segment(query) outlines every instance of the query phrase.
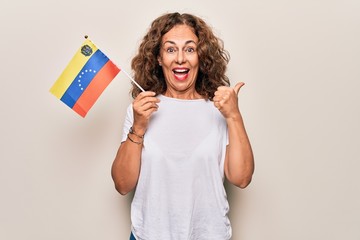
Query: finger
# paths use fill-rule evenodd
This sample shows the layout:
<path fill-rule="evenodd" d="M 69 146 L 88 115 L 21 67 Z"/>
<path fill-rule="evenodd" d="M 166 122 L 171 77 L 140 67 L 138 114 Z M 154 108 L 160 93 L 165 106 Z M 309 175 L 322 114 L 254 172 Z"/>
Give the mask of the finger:
<path fill-rule="evenodd" d="M 146 112 L 148 116 L 151 116 L 152 113 L 158 110 L 158 107 L 151 107 L 153 108 L 149 108 Z"/>
<path fill-rule="evenodd" d="M 218 96 L 221 95 L 222 91 L 218 90 L 216 92 L 215 90 L 214 96 Z"/>
<path fill-rule="evenodd" d="M 234 90 L 229 89 L 226 91 L 222 92 L 222 93 L 215 96 L 214 95 L 213 101 L 227 101 L 229 98 L 231 94 L 231 92 Z"/>
<path fill-rule="evenodd" d="M 148 102 L 146 103 L 140 107 L 140 110 L 145 111 L 149 110 L 147 109 L 156 108 L 157 110 L 158 106 L 156 103 L 152 102 Z"/>
<path fill-rule="evenodd" d="M 225 86 L 221 86 L 217 88 L 217 91 L 215 91 L 214 96 L 228 94 L 234 90 L 233 88 Z"/>
<path fill-rule="evenodd" d="M 142 99 L 138 102 L 142 104 L 140 105 L 143 105 L 150 102 L 151 103 L 159 103 L 160 101 L 158 98 L 154 97 L 146 97 Z"/>
<path fill-rule="evenodd" d="M 160 102 L 160 99 L 159 99 L 155 97 L 150 97 L 146 96 L 142 98 L 140 97 L 135 99 L 133 103 L 133 107 L 136 108 L 140 108 L 144 105 L 148 103 L 155 103 L 155 104 Z"/>
<path fill-rule="evenodd" d="M 213 99 L 214 102 L 217 102 L 222 100 L 222 95 L 216 95 L 218 96 L 214 96 Z"/>
<path fill-rule="evenodd" d="M 239 82 L 235 85 L 234 90 L 236 94 L 238 94 L 240 90 L 241 87 L 245 85 L 245 83 L 243 82 Z"/>
<path fill-rule="evenodd" d="M 151 91 L 147 91 L 139 93 L 137 97 L 135 99 L 139 100 L 144 98 L 147 97 L 152 97 L 156 95 L 156 93 Z"/>
<path fill-rule="evenodd" d="M 220 86 L 217 88 L 217 91 L 227 90 L 226 89 L 230 87 L 224 86 Z"/>
<path fill-rule="evenodd" d="M 151 107 L 141 112 L 140 116 L 144 119 L 148 119 L 146 120 L 150 119 L 151 115 L 156 111 L 159 109 L 156 107 Z"/>

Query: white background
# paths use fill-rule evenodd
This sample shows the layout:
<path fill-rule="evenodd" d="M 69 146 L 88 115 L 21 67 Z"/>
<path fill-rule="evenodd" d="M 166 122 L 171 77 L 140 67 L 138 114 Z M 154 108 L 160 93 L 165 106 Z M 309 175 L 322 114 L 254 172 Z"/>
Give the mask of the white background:
<path fill-rule="evenodd" d="M 119 145 L 125 110 L 131 99 L 129 95 L 130 82 L 121 72 L 100 97 L 84 120 L 48 92 L 81 44 L 85 33 L 119 66 L 130 72 L 130 62 L 151 21 L 163 13 L 175 11 L 193 13 L 205 19 L 223 41 L 232 58 L 227 71 L 233 85 L 240 80 L 246 83 L 240 93 L 240 106 L 255 153 L 256 169 L 253 181 L 247 189 L 242 190 L 227 185 L 230 206 L 234 240 L 360 240 L 360 234 L 360 143 L 359 137 L 360 131 L 360 0 L 313 0 L 291 1 L 287 0 L 219 1 L 198 0 L 168 1 L 115 1 L 35 0 L 29 1 L 1 0 L 0 17 L 0 66 L 1 70 L 0 107 L 1 118 L 0 185 L 0 239 L 61 240 L 109 240 L 128 239 L 130 229 L 129 210 L 131 195 L 123 197 L 115 191 L 110 174 L 111 165 Z"/>

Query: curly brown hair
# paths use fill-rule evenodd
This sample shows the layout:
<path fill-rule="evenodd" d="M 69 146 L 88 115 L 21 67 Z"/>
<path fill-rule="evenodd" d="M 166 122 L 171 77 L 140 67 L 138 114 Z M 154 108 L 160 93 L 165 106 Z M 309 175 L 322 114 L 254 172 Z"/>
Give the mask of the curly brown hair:
<path fill-rule="evenodd" d="M 220 86 L 230 86 L 229 78 L 225 74 L 227 65 L 230 58 L 228 52 L 224 50 L 223 41 L 214 35 L 211 28 L 200 18 L 190 14 L 181 14 L 176 12 L 163 15 L 153 21 L 150 28 L 140 44 L 137 55 L 133 59 L 131 65 L 135 79 L 144 90 L 148 91 L 152 91 L 157 94 L 161 94 L 165 92 L 167 87 L 162 69 L 157 60 L 160 52 L 160 48 L 163 35 L 170 31 L 175 26 L 184 24 L 192 28 L 199 40 L 197 49 L 199 60 L 199 70 L 195 86 L 197 92 L 206 99 L 212 99 L 216 90 Z M 131 91 L 133 99 L 139 94 L 141 90 L 133 84 Z"/>

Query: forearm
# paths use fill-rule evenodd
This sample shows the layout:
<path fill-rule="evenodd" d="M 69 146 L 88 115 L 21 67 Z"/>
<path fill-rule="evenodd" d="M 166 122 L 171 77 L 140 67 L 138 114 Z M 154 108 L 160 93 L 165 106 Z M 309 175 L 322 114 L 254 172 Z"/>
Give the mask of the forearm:
<path fill-rule="evenodd" d="M 126 122 L 128 126 L 132 125 L 127 138 L 120 146 L 112 166 L 112 177 L 118 192 L 124 195 L 134 189 L 138 180 L 140 172 L 141 158 L 144 136 L 151 116 L 158 108 L 159 99 L 155 97 L 155 92 L 146 91 L 139 94 L 134 100 L 132 104 L 133 118 L 129 117 Z M 127 114 L 131 117 L 131 112 Z"/>
<path fill-rule="evenodd" d="M 254 170 L 254 161 L 253 154 L 250 142 L 247 134 L 245 128 L 240 112 L 233 117 L 228 119 L 227 120 L 229 139 L 229 145 L 227 146 L 225 166 L 225 173 L 229 182 L 241 188 L 245 188 L 251 181 Z"/>
<path fill-rule="evenodd" d="M 142 144 L 136 144 L 128 139 L 120 145 L 118 152 L 112 166 L 112 176 L 115 186 L 115 187 L 120 194 L 124 195 L 134 189 L 137 183 L 139 175 L 141 162 L 141 156 Z"/>

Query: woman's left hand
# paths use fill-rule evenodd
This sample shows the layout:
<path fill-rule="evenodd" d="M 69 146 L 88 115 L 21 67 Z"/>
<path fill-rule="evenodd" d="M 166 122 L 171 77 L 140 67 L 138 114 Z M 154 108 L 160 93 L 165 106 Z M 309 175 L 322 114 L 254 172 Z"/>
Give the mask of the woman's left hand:
<path fill-rule="evenodd" d="M 229 182 L 241 188 L 245 188 L 251 181 L 254 170 L 254 160 L 250 142 L 248 138 L 238 104 L 238 94 L 241 87 L 245 84 L 242 82 L 238 82 L 234 88 L 222 86 L 218 88 L 214 95 L 213 101 L 215 106 L 222 114 L 226 120 L 228 129 L 228 144 L 226 147 L 225 163 L 224 167 L 225 175 Z"/>
<path fill-rule="evenodd" d="M 236 84 L 234 88 L 223 86 L 218 87 L 217 91 L 214 93 L 214 97 L 213 99 L 214 105 L 222 114 L 226 119 L 233 118 L 240 114 L 239 108 L 238 105 L 238 94 L 240 90 L 240 88 L 245 84 L 242 82 L 240 82 Z"/>

